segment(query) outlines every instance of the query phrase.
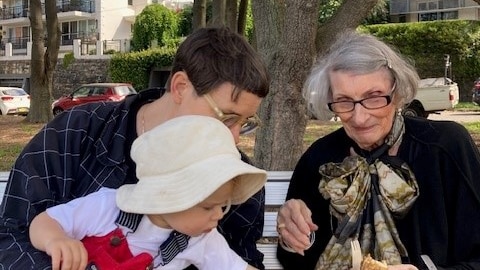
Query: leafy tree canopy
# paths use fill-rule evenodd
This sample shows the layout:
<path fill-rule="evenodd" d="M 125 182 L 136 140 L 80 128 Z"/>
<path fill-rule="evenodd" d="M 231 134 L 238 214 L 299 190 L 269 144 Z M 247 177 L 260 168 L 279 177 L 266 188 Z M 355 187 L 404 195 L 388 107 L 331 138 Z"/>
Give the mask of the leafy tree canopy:
<path fill-rule="evenodd" d="M 145 7 L 137 17 L 133 26 L 132 50 L 138 51 L 150 48 L 153 42 L 159 46 L 162 46 L 170 44 L 177 38 L 179 19 L 176 13 L 160 4 L 152 4 Z"/>

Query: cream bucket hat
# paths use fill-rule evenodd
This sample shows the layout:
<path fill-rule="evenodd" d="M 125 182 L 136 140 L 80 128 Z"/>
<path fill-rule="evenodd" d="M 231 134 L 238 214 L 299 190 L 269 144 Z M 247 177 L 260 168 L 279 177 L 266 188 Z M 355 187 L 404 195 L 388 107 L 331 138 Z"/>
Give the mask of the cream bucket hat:
<path fill-rule="evenodd" d="M 118 207 L 125 212 L 145 214 L 157 214 L 179 212 L 190 208 L 206 199 L 223 184 L 234 178 L 238 179 L 233 192 L 232 204 L 239 204 L 244 202 L 263 187 L 267 179 L 266 171 L 257 168 L 242 161 L 230 130 L 220 121 L 212 117 L 193 115 L 174 118 L 143 134 L 134 141 L 131 151 L 131 157 L 136 163 L 136 172 L 139 182 L 135 184 L 122 185 L 118 190 L 116 200 Z"/>

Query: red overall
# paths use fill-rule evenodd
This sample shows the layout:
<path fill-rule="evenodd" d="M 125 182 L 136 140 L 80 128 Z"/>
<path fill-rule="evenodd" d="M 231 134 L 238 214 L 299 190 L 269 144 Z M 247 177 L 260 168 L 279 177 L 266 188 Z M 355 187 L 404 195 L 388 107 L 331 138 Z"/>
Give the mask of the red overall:
<path fill-rule="evenodd" d="M 88 263 L 87 270 L 130 270 L 153 269 L 153 259 L 151 255 L 145 252 L 135 256 L 133 256 L 128 246 L 128 244 L 120 228 L 117 229 L 102 237 L 85 237 L 82 241 L 88 253 Z"/>

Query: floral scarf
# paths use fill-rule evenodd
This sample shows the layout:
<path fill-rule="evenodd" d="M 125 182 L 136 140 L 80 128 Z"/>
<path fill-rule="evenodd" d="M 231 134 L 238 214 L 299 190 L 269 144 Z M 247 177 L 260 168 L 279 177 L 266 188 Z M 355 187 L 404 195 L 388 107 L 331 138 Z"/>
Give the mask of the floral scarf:
<path fill-rule="evenodd" d="M 396 115 L 392 129 L 384 144 L 372 152 L 367 158 L 360 156 L 347 156 L 342 163 L 328 163 L 320 166 L 319 171 L 322 177 L 319 186 L 319 190 L 323 197 L 330 200 L 330 212 L 338 221 L 338 226 L 316 265 L 316 270 L 327 269 L 348 269 L 352 268 L 351 241 L 359 240 L 363 255 L 371 254 L 373 258 L 393 265 L 402 263 L 402 257 L 408 257 L 407 251 L 400 239 L 392 216 L 400 218 L 407 213 L 415 201 L 419 194 L 418 186 L 414 175 L 406 163 L 395 156 L 388 156 L 388 150 L 393 146 L 399 146 L 404 132 L 404 124 L 402 115 Z"/>

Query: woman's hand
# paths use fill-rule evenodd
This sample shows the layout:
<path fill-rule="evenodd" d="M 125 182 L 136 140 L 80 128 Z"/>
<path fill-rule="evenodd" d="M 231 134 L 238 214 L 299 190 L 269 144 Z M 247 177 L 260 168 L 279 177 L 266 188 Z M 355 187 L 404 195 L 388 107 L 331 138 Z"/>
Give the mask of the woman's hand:
<path fill-rule="evenodd" d="M 310 240 L 310 234 L 318 229 L 318 226 L 314 224 L 311 218 L 311 211 L 302 200 L 296 199 L 290 199 L 283 204 L 278 213 L 277 220 L 277 229 L 282 247 L 286 248 L 286 250 L 291 249 L 291 251 L 304 255 L 304 250 L 308 249 L 311 245 Z"/>
<path fill-rule="evenodd" d="M 86 268 L 88 260 L 88 254 L 82 242 L 81 241 L 66 237 L 52 239 L 47 243 L 45 245 L 45 250 L 47 254 L 51 256 L 52 260 L 52 270 L 83 270 Z"/>

